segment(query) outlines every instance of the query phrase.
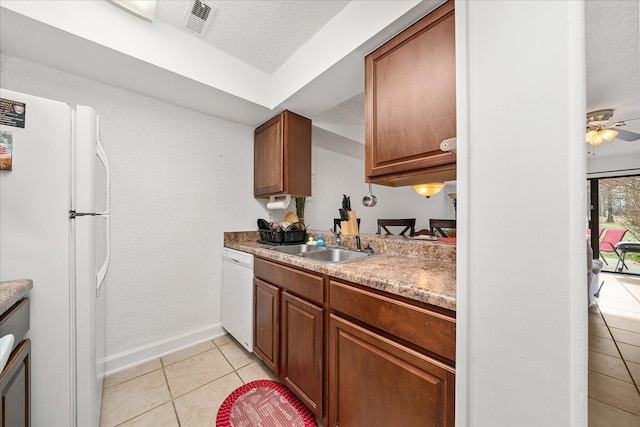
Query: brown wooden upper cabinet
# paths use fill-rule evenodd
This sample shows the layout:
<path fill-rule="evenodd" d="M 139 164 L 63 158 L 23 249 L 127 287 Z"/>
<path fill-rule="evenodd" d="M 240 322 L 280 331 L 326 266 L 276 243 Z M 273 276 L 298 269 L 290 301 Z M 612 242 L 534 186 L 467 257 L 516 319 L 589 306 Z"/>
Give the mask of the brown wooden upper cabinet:
<path fill-rule="evenodd" d="M 389 186 L 398 186 L 455 179 L 456 157 L 453 153 L 440 151 L 440 145 L 442 141 L 456 136 L 456 94 L 454 2 L 450 0 L 365 57 L 365 96 L 366 110 L 365 143 L 366 181 Z"/>
<path fill-rule="evenodd" d="M 281 194 L 290 194 L 294 196 L 311 196 L 311 120 L 285 109 L 282 113 L 256 128 L 254 136 L 254 197 L 265 197 Z"/>

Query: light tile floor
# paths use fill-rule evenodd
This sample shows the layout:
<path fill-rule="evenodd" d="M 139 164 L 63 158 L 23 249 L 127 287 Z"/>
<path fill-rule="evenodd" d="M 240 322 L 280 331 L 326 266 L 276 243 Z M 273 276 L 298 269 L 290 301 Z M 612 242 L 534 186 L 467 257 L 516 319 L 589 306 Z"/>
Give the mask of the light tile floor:
<path fill-rule="evenodd" d="M 228 394 L 243 384 L 258 379 L 277 379 L 255 355 L 249 353 L 230 336 L 226 335 L 109 376 L 105 379 L 100 427 L 197 427 L 214 426 L 217 411 Z M 598 300 L 589 310 L 589 427 L 640 427 L 640 277 L 600 273 L 600 281 L 605 281 Z"/>
<path fill-rule="evenodd" d="M 599 280 L 605 282 L 601 289 L 600 296 L 589 310 L 589 326 L 588 395 L 589 427 L 640 427 L 640 277 L 600 273 Z"/>
<path fill-rule="evenodd" d="M 115 374 L 105 378 L 100 427 L 213 427 L 219 407 L 229 394 L 244 383 L 260 379 L 277 379 L 255 355 L 249 353 L 229 335 L 225 335 Z"/>

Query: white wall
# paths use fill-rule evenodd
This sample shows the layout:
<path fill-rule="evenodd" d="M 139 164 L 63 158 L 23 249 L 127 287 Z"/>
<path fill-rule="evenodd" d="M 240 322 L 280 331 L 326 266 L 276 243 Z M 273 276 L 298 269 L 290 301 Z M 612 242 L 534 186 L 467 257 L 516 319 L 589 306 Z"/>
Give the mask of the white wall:
<path fill-rule="evenodd" d="M 227 230 L 255 228 L 256 213 L 264 209 L 252 196 L 253 157 L 253 129 L 183 109 L 146 97 L 3 55 L 1 59 L 2 86 L 9 89 L 76 104 L 90 105 L 100 113 L 103 140 L 112 168 L 112 264 L 108 273 L 106 287 L 106 348 L 110 370 L 179 346 L 220 333 L 220 288 L 222 235 Z"/>
<path fill-rule="evenodd" d="M 343 138 L 325 130 L 314 127 L 312 136 L 313 140 L 312 171 L 312 195 L 305 211 L 305 221 L 312 230 L 328 230 L 333 228 L 333 219 L 339 217 L 339 212 L 344 194 L 351 197 L 352 208 L 361 220 L 361 233 L 377 233 L 377 218 L 416 218 L 416 230 L 429 228 L 429 218 L 455 218 L 453 203 L 446 193 L 456 193 L 456 182 L 450 182 L 436 195 L 428 199 L 419 195 L 409 187 L 394 188 L 380 185 L 372 185 L 372 192 L 378 199 L 375 207 L 365 207 L 362 203 L 362 199 L 368 192 L 368 185 L 364 180 L 364 146 L 359 143 Z M 283 211 L 274 211 L 274 218 L 281 219 Z"/>
<path fill-rule="evenodd" d="M 457 1 L 456 24 L 458 80 L 458 240 L 456 424 L 460 426 L 587 426 L 587 326 L 586 251 L 584 237 L 584 218 L 586 210 L 586 145 L 584 141 L 585 94 L 584 1 L 535 2 L 531 1 Z M 530 129 L 537 122 L 545 122 L 545 137 Z"/>
<path fill-rule="evenodd" d="M 253 128 L 198 113 L 160 101 L 6 55 L 0 58 L 2 86 L 8 89 L 75 104 L 90 105 L 100 113 L 103 140 L 112 169 L 112 264 L 106 277 L 106 337 L 107 369 L 114 371 L 220 334 L 220 287 L 223 231 L 255 230 L 258 217 L 281 219 L 286 211 L 266 211 L 266 199 L 253 199 Z M 307 210 L 307 222 L 312 229 L 330 230 L 344 194 L 351 195 L 354 207 L 363 221 L 363 232 L 374 233 L 376 217 L 416 217 L 418 228 L 426 228 L 430 217 L 453 218 L 453 206 L 444 191 L 428 200 L 407 188 L 395 189 L 373 186 L 379 201 L 375 208 L 365 208 L 360 201 L 367 191 L 364 179 L 363 146 L 314 127 L 313 170 L 313 196 Z"/>
<path fill-rule="evenodd" d="M 589 178 L 634 175 L 640 174 L 640 141 L 626 142 L 627 141 L 614 140 L 609 144 L 632 144 L 633 149 L 617 155 L 599 155 L 597 151 L 595 155 L 588 155 L 587 160 L 587 175 Z"/>

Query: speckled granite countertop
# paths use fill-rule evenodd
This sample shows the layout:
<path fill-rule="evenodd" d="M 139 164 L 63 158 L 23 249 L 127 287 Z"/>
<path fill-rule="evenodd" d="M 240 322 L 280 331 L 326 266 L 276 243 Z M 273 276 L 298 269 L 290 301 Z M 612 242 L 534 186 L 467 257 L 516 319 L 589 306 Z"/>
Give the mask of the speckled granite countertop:
<path fill-rule="evenodd" d="M 272 246 L 256 242 L 259 237 L 257 232 L 224 232 L 224 246 L 229 248 L 251 253 L 258 256 L 323 274 L 447 309 L 456 311 L 456 248 L 455 244 L 419 240 L 398 236 L 361 235 L 362 247 L 369 245 L 376 251 L 377 255 L 365 259 L 338 265 L 319 262 L 297 256 L 285 254 L 269 250 Z M 355 239 L 351 236 L 343 236 L 341 245 L 355 249 Z M 333 244 L 331 233 L 320 231 L 312 232 L 314 236 L 318 233 L 324 234 L 327 244 Z"/>
<path fill-rule="evenodd" d="M 33 282 L 29 279 L 22 279 L 20 280 L 4 281 L 0 283 L 0 315 L 1 315 L 29 292 L 33 287 Z"/>

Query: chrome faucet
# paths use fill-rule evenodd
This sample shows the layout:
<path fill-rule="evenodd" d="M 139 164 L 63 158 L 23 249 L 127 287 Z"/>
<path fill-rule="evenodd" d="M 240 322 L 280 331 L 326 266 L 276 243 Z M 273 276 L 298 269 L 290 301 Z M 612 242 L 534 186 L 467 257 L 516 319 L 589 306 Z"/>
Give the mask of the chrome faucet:
<path fill-rule="evenodd" d="M 329 230 L 334 236 L 334 245 L 336 246 L 340 246 L 341 240 L 341 232 L 339 231 L 336 232 L 336 231 L 329 229 Z"/>

